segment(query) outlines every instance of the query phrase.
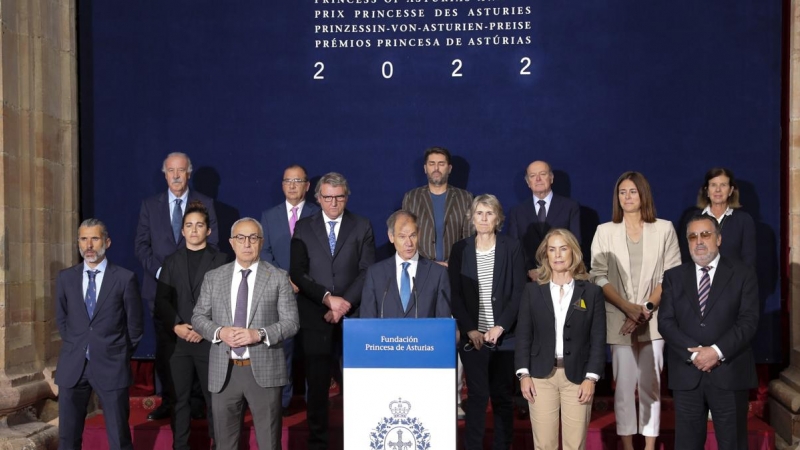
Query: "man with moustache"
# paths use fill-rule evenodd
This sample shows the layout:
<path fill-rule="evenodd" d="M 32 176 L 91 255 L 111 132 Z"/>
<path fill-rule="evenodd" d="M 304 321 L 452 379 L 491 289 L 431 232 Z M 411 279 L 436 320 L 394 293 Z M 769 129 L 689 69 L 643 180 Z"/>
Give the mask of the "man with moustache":
<path fill-rule="evenodd" d="M 150 313 L 154 315 L 154 305 L 159 273 L 166 258 L 184 245 L 184 239 L 181 233 L 183 214 L 188 204 L 194 201 L 201 201 L 208 208 L 210 234 L 207 241 L 212 247 L 216 247 L 218 240 L 217 220 L 212 199 L 195 191 L 189 189 L 188 182 L 192 172 L 192 163 L 185 153 L 175 152 L 168 155 L 161 166 L 169 189 L 144 200 L 141 206 L 135 241 L 135 254 L 144 269 L 142 288 L 142 298 L 147 301 Z M 174 396 L 171 388 L 173 384 L 170 374 L 169 353 L 171 346 L 169 342 L 172 338 L 158 317 L 153 316 L 156 341 L 155 363 L 156 373 L 161 384 L 162 404 L 148 415 L 148 420 L 157 420 L 169 417 L 174 401 Z M 202 395 L 198 393 L 200 398 L 193 401 L 192 417 L 199 418 L 204 416 L 202 409 Z"/>
<path fill-rule="evenodd" d="M 669 386 L 673 391 L 676 417 L 675 448 L 698 449 L 704 447 L 707 434 L 707 421 L 709 409 L 712 415 L 718 447 L 723 450 L 734 449 L 744 450 L 748 448 L 747 429 L 748 391 L 758 385 L 754 358 L 750 345 L 758 326 L 759 314 L 757 279 L 753 268 L 735 259 L 720 256 L 721 232 L 718 221 L 708 215 L 694 216 L 688 223 L 686 232 L 692 262 L 665 271 L 658 320 L 658 328 L 666 343 L 670 371 Z"/>
<path fill-rule="evenodd" d="M 243 407 L 245 400 L 251 410 L 259 449 L 281 449 L 281 388 L 289 381 L 283 351 L 283 341 L 296 333 L 299 328 L 297 306 L 286 272 L 258 259 L 264 232 L 259 222 L 246 216 L 232 225 L 230 242 L 236 255 L 236 260 L 207 273 L 192 318 L 193 329 L 211 343 L 209 362 L 209 388 L 214 421 L 214 433 L 217 450 L 237 450 L 241 434 Z"/>
<path fill-rule="evenodd" d="M 130 410 L 128 390 L 131 383 L 130 358 L 142 335 L 143 327 L 143 311 L 135 274 L 127 269 L 109 263 L 105 254 L 111 243 L 106 226 L 98 219 L 88 219 L 82 222 L 78 230 L 78 246 L 83 262 L 60 272 L 57 277 L 56 318 L 62 344 L 55 374 L 55 382 L 59 387 L 59 449 L 82 449 L 82 437 L 88 405 L 92 392 L 96 392 L 102 404 L 109 447 L 113 449 L 133 449 L 128 419 Z"/>
<path fill-rule="evenodd" d="M 328 397 L 331 375 L 331 364 L 339 362 L 342 333 L 341 320 L 346 315 L 352 315 L 360 305 L 366 271 L 375 259 L 374 235 L 369 220 L 345 209 L 350 193 L 347 181 L 341 174 L 332 172 L 320 177 L 314 192 L 322 210 L 297 222 L 291 244 L 290 276 L 299 289 L 297 301 L 300 315 L 301 335 L 305 357 L 305 364 L 307 383 L 307 406 L 309 431 L 308 450 L 328 449 Z"/>
<path fill-rule="evenodd" d="M 290 252 L 290 241 L 298 220 L 310 216 L 319 211 L 319 207 L 314 204 L 305 202 L 305 198 L 310 186 L 306 170 L 302 166 L 295 164 L 285 169 L 282 181 L 282 188 L 285 198 L 284 202 L 262 213 L 261 224 L 264 230 L 264 242 L 261 254 L 261 260 L 287 271 L 289 270 Z M 283 388 L 282 403 L 284 414 L 286 414 L 293 394 L 292 373 L 292 365 L 294 349 L 294 339 L 289 337 L 284 343 L 284 350 L 290 382 Z M 297 286 L 292 283 L 294 294 L 298 292 Z"/>
<path fill-rule="evenodd" d="M 408 211 L 400 210 L 392 214 L 387 221 L 388 235 L 396 250 L 396 255 L 371 266 L 367 272 L 362 297 L 359 318 L 451 318 L 450 287 L 447 270 L 442 266 L 420 256 L 417 250 L 418 237 L 416 216 Z"/>
<path fill-rule="evenodd" d="M 529 278 L 533 281 L 537 280 L 536 266 L 537 268 L 536 252 L 544 237 L 550 229 L 559 228 L 568 229 L 580 243 L 581 239 L 580 228 L 580 206 L 573 200 L 553 193 L 552 186 L 554 175 L 549 164 L 543 161 L 534 161 L 527 167 L 525 180 L 532 193 L 532 200 L 527 200 L 511 210 L 508 215 L 508 227 L 507 234 L 515 238 L 521 242 L 526 253 L 526 262 Z"/>
<path fill-rule="evenodd" d="M 187 207 L 183 220 L 182 234 L 185 240 L 185 247 L 180 248 L 165 260 L 159 278 L 155 301 L 156 315 L 165 328 L 164 332 L 171 337 L 170 363 L 175 401 L 172 413 L 173 449 L 188 450 L 191 421 L 190 399 L 193 380 L 198 379 L 207 405 L 212 405 L 208 386 L 208 372 L 211 343 L 195 331 L 191 324 L 193 309 L 199 297 L 201 285 L 206 273 L 227 263 L 227 255 L 207 245 L 207 239 L 210 234 L 208 209 L 200 202 L 193 202 Z M 213 413 L 209 407 L 208 421 L 209 425 L 209 435 L 213 440 Z"/>
<path fill-rule="evenodd" d="M 473 195 L 467 191 L 448 185 L 448 179 L 452 169 L 450 152 L 442 147 L 431 147 L 425 151 L 423 168 L 428 180 L 428 185 L 413 189 L 405 194 L 401 208 L 414 214 L 418 217 L 419 252 L 422 256 L 446 266 L 451 248 L 454 243 L 471 235 L 471 223 L 469 215 Z"/>

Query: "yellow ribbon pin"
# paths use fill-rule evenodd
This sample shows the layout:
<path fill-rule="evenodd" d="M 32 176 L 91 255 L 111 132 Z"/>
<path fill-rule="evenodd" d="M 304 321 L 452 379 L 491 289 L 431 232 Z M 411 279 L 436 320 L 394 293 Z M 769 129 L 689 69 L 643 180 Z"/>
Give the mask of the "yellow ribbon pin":
<path fill-rule="evenodd" d="M 580 299 L 580 306 L 582 309 L 586 309 L 586 305 L 584 299 Z"/>

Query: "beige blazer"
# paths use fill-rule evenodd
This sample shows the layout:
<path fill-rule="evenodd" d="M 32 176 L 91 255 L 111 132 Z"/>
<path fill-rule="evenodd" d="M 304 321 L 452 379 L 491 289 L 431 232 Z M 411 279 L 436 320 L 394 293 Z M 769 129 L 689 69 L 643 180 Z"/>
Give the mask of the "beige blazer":
<path fill-rule="evenodd" d="M 633 303 L 643 305 L 662 281 L 665 270 L 680 265 L 681 261 L 677 236 L 671 222 L 657 218 L 656 223 L 645 223 L 642 234 L 643 244 L 642 266 L 639 280 L 632 280 L 630 273 L 630 260 L 626 240 L 625 221 L 619 223 L 609 222 L 598 226 L 591 246 L 591 265 L 590 280 L 602 288 L 606 284 L 610 283 L 622 297 Z M 632 335 L 622 336 L 619 331 L 626 319 L 625 314 L 611 303 L 606 302 L 607 344 L 631 345 L 631 337 L 635 336 L 640 341 L 649 341 L 661 338 L 657 324 L 658 311 L 655 312 L 654 317 L 646 326 L 639 327 Z M 634 282 L 638 284 L 638 298 L 632 298 Z"/>

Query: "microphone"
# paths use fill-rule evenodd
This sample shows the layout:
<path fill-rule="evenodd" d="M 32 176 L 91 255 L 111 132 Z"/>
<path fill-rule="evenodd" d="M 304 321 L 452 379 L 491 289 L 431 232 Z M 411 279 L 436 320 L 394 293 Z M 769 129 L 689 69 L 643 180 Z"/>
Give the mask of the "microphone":
<path fill-rule="evenodd" d="M 384 307 L 385 299 L 389 290 L 391 286 L 392 278 L 387 279 L 387 284 L 382 297 L 380 311 L 380 318 L 383 319 L 384 317 Z"/>
<path fill-rule="evenodd" d="M 414 299 L 415 313 L 415 319 L 418 318 L 418 299 L 416 282 L 416 278 L 412 276 L 412 294 Z"/>

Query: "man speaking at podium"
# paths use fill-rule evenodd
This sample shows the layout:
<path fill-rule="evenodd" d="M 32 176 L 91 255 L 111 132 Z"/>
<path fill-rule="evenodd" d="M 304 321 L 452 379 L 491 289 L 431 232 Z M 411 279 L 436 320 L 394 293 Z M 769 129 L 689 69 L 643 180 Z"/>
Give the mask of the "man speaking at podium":
<path fill-rule="evenodd" d="M 442 266 L 419 256 L 417 218 L 413 213 L 401 209 L 393 213 L 387 221 L 388 235 L 396 250 L 396 254 L 369 267 L 363 289 L 360 313 L 360 318 L 450 318 L 450 288 L 447 270 Z"/>

